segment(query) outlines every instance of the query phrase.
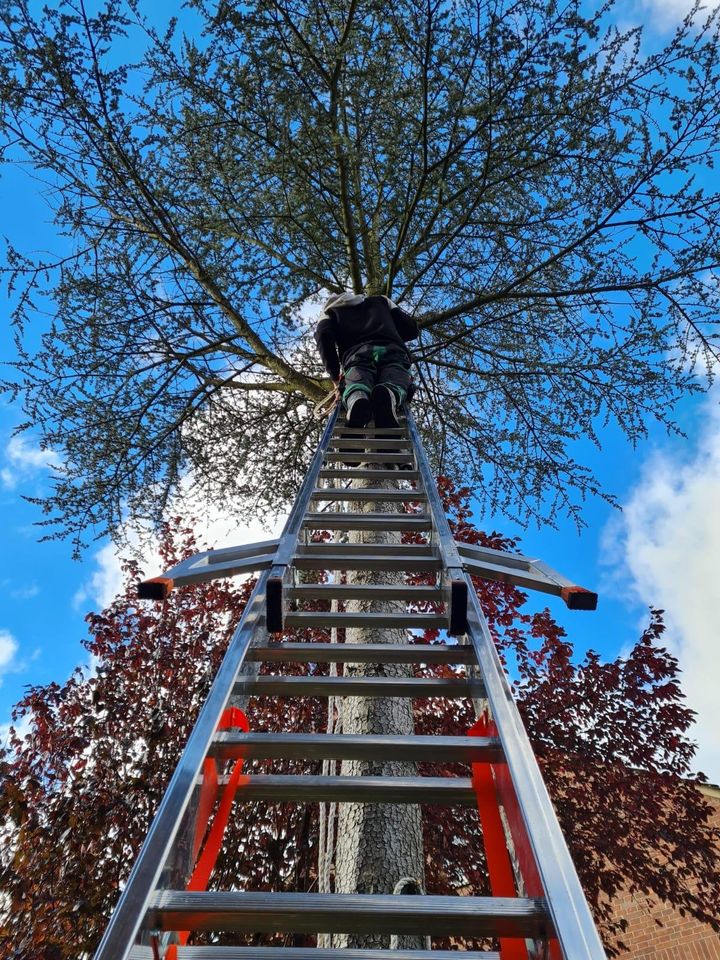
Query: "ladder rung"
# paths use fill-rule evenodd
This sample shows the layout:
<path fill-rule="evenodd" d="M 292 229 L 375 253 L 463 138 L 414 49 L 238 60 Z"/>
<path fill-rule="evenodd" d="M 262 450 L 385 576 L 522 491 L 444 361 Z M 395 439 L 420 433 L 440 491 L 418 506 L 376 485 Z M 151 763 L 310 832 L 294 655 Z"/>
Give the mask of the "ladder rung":
<path fill-rule="evenodd" d="M 373 426 L 361 427 L 350 427 L 339 424 L 333 434 L 333 438 L 341 438 L 345 435 L 363 437 L 401 437 L 405 439 L 410 439 L 406 429 L 402 427 L 390 428 L 377 428 Z"/>
<path fill-rule="evenodd" d="M 293 565 L 299 569 L 348 570 L 395 571 L 415 570 L 420 571 L 435 571 L 441 569 L 441 561 L 437 558 L 429 556 L 421 557 L 411 554 L 396 557 L 388 556 L 380 556 L 372 552 L 373 547 L 368 544 L 368 553 L 355 556 L 337 553 L 296 557 L 293 561 Z"/>
<path fill-rule="evenodd" d="M 396 453 L 398 449 L 410 451 L 412 448 L 409 440 L 401 437 L 391 438 L 380 438 L 370 437 L 366 438 L 358 437 L 349 437 L 345 438 L 337 437 L 333 437 L 331 441 L 332 447 L 336 449 L 359 450 L 371 449 L 372 450 L 382 451 L 389 450 Z"/>
<path fill-rule="evenodd" d="M 423 491 L 374 488 L 318 488 L 311 494 L 311 500 L 323 500 L 327 501 L 336 500 L 344 501 L 357 500 L 401 501 L 406 502 L 423 501 L 428 499 Z"/>
<path fill-rule="evenodd" d="M 417 698 L 440 697 L 451 699 L 468 697 L 476 699 L 484 697 L 485 691 L 482 681 L 472 678 L 403 678 L 370 676 L 350 677 L 263 676 L 238 678 L 233 689 L 237 695 L 246 696 L 324 697 L 335 696 L 384 697 L 400 697 Z"/>
<path fill-rule="evenodd" d="M 361 663 L 375 663 L 475 664 L 474 650 L 471 646 L 463 644 L 397 644 L 385 643 L 377 644 L 333 643 L 284 643 L 255 647 L 248 651 L 247 660 L 256 662 Z"/>
<path fill-rule="evenodd" d="M 455 777 L 404 777 L 273 775 L 249 775 L 236 795 L 236 800 L 250 802 L 260 801 L 279 802 L 291 801 L 299 803 L 322 802 L 390 803 L 432 804 L 447 806 L 476 806 L 476 798 L 470 779 Z M 226 783 L 226 777 L 218 777 L 220 784 Z"/>
<path fill-rule="evenodd" d="M 429 544 L 413 544 L 391 543 L 377 544 L 324 542 L 322 543 L 302 544 L 298 546 L 296 556 L 322 556 L 326 554 L 355 556 L 371 553 L 376 556 L 386 556 L 390 557 L 403 556 L 416 556 L 420 558 L 433 558 L 437 555 Z"/>
<path fill-rule="evenodd" d="M 389 479 L 413 481 L 418 481 L 420 474 L 415 470 L 404 470 L 400 471 L 394 470 L 350 468 L 349 469 L 331 468 L 333 469 L 324 469 L 319 472 L 319 479 L 345 479 L 349 480 L 356 479 Z"/>
<path fill-rule="evenodd" d="M 304 584 L 287 588 L 287 596 L 294 599 L 305 600 L 323 599 L 327 600 L 342 599 L 357 599 L 382 601 L 399 599 L 410 603 L 426 601 L 435 602 L 443 602 L 443 591 L 437 586 L 413 586 L 405 584 L 360 584 L 322 583 L 320 584 Z"/>
<path fill-rule="evenodd" d="M 354 463 L 408 463 L 413 461 L 413 457 L 411 453 L 379 453 L 375 452 L 365 453 L 361 452 L 357 453 L 349 453 L 327 452 L 324 458 L 326 462 L 340 462 L 349 464 Z"/>
<path fill-rule="evenodd" d="M 550 923 L 544 900 L 539 899 L 456 896 L 451 897 L 407 895 L 274 893 L 227 891 L 196 892 L 159 890 L 152 897 L 143 923 L 144 929 L 209 931 L 218 930 L 245 932 L 288 931 L 310 933 L 368 933 L 424 934 L 442 936 L 542 938 L 547 935 Z"/>
<path fill-rule="evenodd" d="M 447 629 L 450 620 L 446 614 L 391 612 L 333 612 L 302 611 L 285 613 L 284 624 L 285 628 L 326 627 L 347 628 L 368 626 L 373 627 L 383 626 L 399 629 Z"/>
<path fill-rule="evenodd" d="M 318 760 L 334 759 L 363 760 L 392 760 L 422 762 L 470 763 L 474 762 L 497 763 L 503 762 L 504 756 L 498 739 L 481 737 L 425 736 L 387 736 L 362 734 L 254 733 L 218 732 L 208 754 L 224 760 L 243 758 L 252 759 L 295 759 Z"/>
<path fill-rule="evenodd" d="M 355 530 L 360 529 L 389 531 L 404 530 L 429 530 L 432 525 L 432 519 L 428 514 L 372 513 L 339 513 L 324 512 L 320 513 L 307 513 L 303 522 L 306 527 L 314 529 L 341 530 Z"/>
<path fill-rule="evenodd" d="M 177 946 L 178 960 L 458 960 L 458 951 L 433 950 L 432 952 L 417 950 L 402 950 L 325 948 L 212 946 Z M 128 956 L 128 960 L 156 960 L 157 955 L 151 946 L 134 946 Z M 500 954 L 493 951 L 465 951 L 462 960 L 500 960 Z"/>

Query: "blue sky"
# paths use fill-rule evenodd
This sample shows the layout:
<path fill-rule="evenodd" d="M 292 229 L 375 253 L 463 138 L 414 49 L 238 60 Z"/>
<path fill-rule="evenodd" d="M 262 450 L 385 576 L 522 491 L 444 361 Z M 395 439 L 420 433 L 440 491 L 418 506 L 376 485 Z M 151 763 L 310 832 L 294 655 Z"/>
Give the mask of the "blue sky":
<path fill-rule="evenodd" d="M 713 611 L 720 599 L 717 574 L 720 564 L 720 424 L 716 397 L 687 400 L 677 413 L 689 439 L 670 438 L 656 428 L 635 451 L 615 432 L 604 432 L 602 452 L 591 452 L 588 462 L 598 474 L 604 488 L 618 497 L 625 510 L 619 513 L 600 500 L 589 501 L 584 514 L 588 527 L 580 534 L 572 527 L 517 530 L 501 517 L 483 518 L 483 527 L 522 535 L 524 553 L 542 558 L 580 584 L 600 591 L 600 606 L 596 613 L 572 613 L 554 599 L 548 603 L 581 652 L 591 646 L 610 658 L 627 649 L 639 635 L 649 604 L 665 608 L 670 622 L 669 643 L 680 658 L 690 705 L 699 711 L 700 765 L 714 782 L 720 782 L 719 713 L 715 705 L 717 679 L 717 634 Z M 112 544 L 98 542 L 79 563 L 70 559 L 70 545 L 59 541 L 39 543 L 38 509 L 21 498 L 39 493 L 46 483 L 49 454 L 39 450 L 31 434 L 12 439 L 12 430 L 22 419 L 22 411 L 6 401 L 0 405 L 0 520 L 4 545 L 0 558 L 0 729 L 9 722 L 11 708 L 28 684 L 62 683 L 87 656 L 79 643 L 85 634 L 84 613 L 109 601 L 119 584 L 118 554 Z M 5 212 L 0 232 L 25 252 L 59 249 L 42 185 L 21 170 L 0 167 L 0 208 Z M 623 10 L 637 18 L 651 18 L 660 32 L 668 29 L 689 6 L 676 0 L 644 0 Z M 238 529 L 230 518 L 207 512 L 208 543 L 261 539 L 266 535 L 258 528 Z M 4 289 L 0 295 L 0 359 L 9 360 L 15 354 L 7 318 L 10 310 Z M 159 23 L 165 12 L 176 12 L 176 4 L 166 2 L 153 7 Z M 549 600 L 540 596 L 530 599 L 533 608 L 542 608 Z"/>

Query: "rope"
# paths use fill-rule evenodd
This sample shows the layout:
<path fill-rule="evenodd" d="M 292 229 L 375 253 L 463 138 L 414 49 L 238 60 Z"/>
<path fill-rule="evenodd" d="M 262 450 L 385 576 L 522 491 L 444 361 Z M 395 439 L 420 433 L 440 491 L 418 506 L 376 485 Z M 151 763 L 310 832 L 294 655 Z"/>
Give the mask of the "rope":
<path fill-rule="evenodd" d="M 338 400 L 334 387 L 323 399 L 314 405 L 312 413 L 314 418 L 318 420 L 326 419 L 332 412 L 337 404 Z"/>

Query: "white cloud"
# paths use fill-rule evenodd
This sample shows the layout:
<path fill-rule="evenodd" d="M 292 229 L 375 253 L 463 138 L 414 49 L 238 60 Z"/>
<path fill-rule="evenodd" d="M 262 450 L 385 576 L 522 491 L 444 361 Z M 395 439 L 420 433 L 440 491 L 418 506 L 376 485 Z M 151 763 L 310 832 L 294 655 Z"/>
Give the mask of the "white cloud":
<path fill-rule="evenodd" d="M 296 319 L 303 325 L 306 330 L 313 330 L 319 319 L 322 313 L 324 305 L 330 295 L 330 291 L 324 288 L 314 295 L 307 298 L 303 301 L 296 313 Z"/>
<path fill-rule="evenodd" d="M 656 31 L 669 30 L 680 24 L 692 10 L 694 6 L 694 0 L 636 0 L 635 7 L 636 15 L 640 16 L 645 24 Z M 696 22 L 702 23 L 706 16 L 715 8 L 716 4 L 711 2 L 702 5 L 696 17 Z"/>
<path fill-rule="evenodd" d="M 669 629 L 666 641 L 678 657 L 683 672 L 682 683 L 690 707 L 698 712 L 697 724 L 693 731 L 699 745 L 697 764 L 715 783 L 720 782 L 720 714 L 717 690 L 720 675 L 718 651 L 720 647 L 720 484 L 720 413 L 716 403 L 707 404 L 697 451 L 683 463 L 663 453 L 654 454 L 644 466 L 640 481 L 628 498 L 621 521 L 613 523 L 606 540 L 617 538 L 616 546 L 634 598 L 664 609 Z"/>
<path fill-rule="evenodd" d="M 62 463 L 59 456 L 55 451 L 44 449 L 33 443 L 26 434 L 18 434 L 10 438 L 5 447 L 4 454 L 5 464 L 0 471 L 0 482 L 7 489 L 15 489 L 20 481 L 30 478 L 50 468 L 57 468 Z"/>
<path fill-rule="evenodd" d="M 218 548 L 265 540 L 277 537 L 281 531 L 286 519 L 284 514 L 274 518 L 267 525 L 256 520 L 250 523 L 240 523 L 232 518 L 226 511 L 219 507 L 190 502 L 184 509 L 197 518 L 196 533 L 200 542 L 214 548 Z"/>
<path fill-rule="evenodd" d="M 8 742 L 11 727 L 14 728 L 16 735 L 21 739 L 31 733 L 31 726 L 29 716 L 25 714 L 20 721 L 14 723 L 10 722 L 0 724 L 0 746 L 5 746 Z"/>
<path fill-rule="evenodd" d="M 693 0 L 640 0 L 639 6 L 641 10 L 648 12 L 654 18 L 658 18 L 665 23 L 680 20 L 693 8 Z"/>
<path fill-rule="evenodd" d="M 12 599 L 21 600 L 25 600 L 32 599 L 40 593 L 40 586 L 35 582 L 34 582 L 25 587 L 19 587 L 11 590 L 9 595 Z"/>
<path fill-rule="evenodd" d="M 15 638 L 8 630 L 0 629 L 0 682 L 1 684 L 3 674 L 12 671 L 16 668 L 16 656 L 19 648 L 19 644 Z"/>
<path fill-rule="evenodd" d="M 122 571 L 121 566 L 122 558 L 116 546 L 112 543 L 108 543 L 95 553 L 93 559 L 96 568 L 86 582 L 78 589 L 73 598 L 73 607 L 77 610 L 81 609 L 89 602 L 98 609 L 103 609 L 109 605 L 122 588 Z"/>

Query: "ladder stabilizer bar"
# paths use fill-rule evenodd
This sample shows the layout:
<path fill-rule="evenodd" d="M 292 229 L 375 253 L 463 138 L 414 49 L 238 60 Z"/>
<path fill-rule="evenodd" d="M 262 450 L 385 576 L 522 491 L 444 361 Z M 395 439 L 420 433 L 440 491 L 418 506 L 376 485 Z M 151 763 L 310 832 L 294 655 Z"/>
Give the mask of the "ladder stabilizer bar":
<path fill-rule="evenodd" d="M 160 576 L 139 582 L 137 588 L 137 595 L 139 599 L 156 600 L 165 600 L 169 596 L 175 585 L 173 579 L 165 576 Z"/>
<path fill-rule="evenodd" d="M 261 543 L 251 543 L 216 552 L 207 551 L 189 558 L 167 571 L 161 576 L 140 582 L 137 587 L 138 599 L 164 600 L 174 588 L 206 582 L 216 579 L 253 573 L 269 568 L 273 561 L 278 540 Z"/>
<path fill-rule="evenodd" d="M 582 610 L 593 610 L 597 608 L 598 594 L 577 585 L 542 561 L 493 549 L 456 541 L 459 553 L 463 560 L 465 569 L 472 575 L 542 592 L 561 597 L 569 609 Z"/>

